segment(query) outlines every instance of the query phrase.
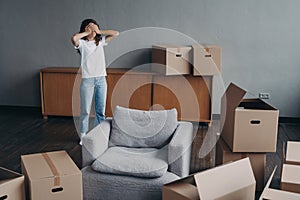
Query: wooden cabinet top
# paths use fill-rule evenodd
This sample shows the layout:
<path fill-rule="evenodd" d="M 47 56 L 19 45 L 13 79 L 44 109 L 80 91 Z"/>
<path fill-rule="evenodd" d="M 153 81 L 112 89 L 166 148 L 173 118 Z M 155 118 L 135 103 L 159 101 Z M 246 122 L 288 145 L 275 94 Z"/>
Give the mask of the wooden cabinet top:
<path fill-rule="evenodd" d="M 41 69 L 40 72 L 51 73 L 79 73 L 79 67 L 48 67 Z"/>
<path fill-rule="evenodd" d="M 107 75 L 112 74 L 116 75 L 120 74 L 135 75 L 149 75 L 162 76 L 166 76 L 166 75 L 158 73 L 158 72 L 151 71 L 150 69 L 140 69 L 132 68 L 134 69 L 126 68 L 109 68 L 108 66 L 107 71 Z M 47 67 L 40 70 L 41 73 L 58 73 L 77 74 L 81 74 L 81 71 L 79 67 Z M 191 74 L 187 74 L 189 75 L 182 75 L 185 76 L 194 76 Z M 213 76 L 211 75 L 205 75 L 208 76 Z M 203 77 L 205 77 L 204 75 Z"/>
<path fill-rule="evenodd" d="M 146 74 L 153 75 L 157 74 L 157 73 L 145 70 L 141 70 L 125 68 L 107 68 L 107 73 L 110 74 L 122 74 L 126 73 L 131 74 Z M 40 72 L 47 73 L 81 73 L 80 68 L 78 67 L 48 67 L 40 70 Z"/>

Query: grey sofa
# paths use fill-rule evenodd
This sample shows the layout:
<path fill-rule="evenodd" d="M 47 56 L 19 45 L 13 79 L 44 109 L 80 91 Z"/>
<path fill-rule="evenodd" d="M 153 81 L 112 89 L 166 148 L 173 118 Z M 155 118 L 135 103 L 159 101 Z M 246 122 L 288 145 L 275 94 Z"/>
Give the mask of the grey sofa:
<path fill-rule="evenodd" d="M 160 148 L 133 148 L 133 152 L 130 147 L 121 147 L 109 144 L 114 136 L 111 135 L 114 123 L 112 119 L 107 119 L 92 130 L 83 138 L 82 155 L 82 162 L 83 192 L 85 200 L 97 200 L 95 199 L 114 200 L 118 199 L 127 200 L 158 200 L 162 198 L 161 190 L 163 185 L 170 182 L 185 176 L 189 175 L 191 152 L 191 147 L 193 139 L 193 125 L 189 122 L 178 122 L 175 130 L 167 142 Z M 147 171 L 148 168 L 144 171 L 147 176 L 143 177 L 143 175 L 135 171 L 140 169 L 140 165 L 145 165 L 148 155 L 155 155 L 153 159 L 166 159 L 167 165 L 166 171 L 162 171 L 163 169 L 158 166 L 156 166 L 154 176 L 151 170 Z M 120 166 L 118 165 L 113 169 L 108 167 L 108 171 L 105 171 L 112 161 L 114 165 L 120 161 Z M 128 159 L 127 155 L 117 155 L 117 153 L 123 153 L 130 153 Z M 150 164 L 157 165 L 160 162 L 150 161 Z M 111 150 L 111 154 L 106 159 L 105 155 Z M 122 166 L 127 169 L 126 173 L 122 172 Z M 110 163 L 108 164 L 103 164 L 103 159 Z M 129 164 L 135 163 L 131 170 Z M 136 162 L 136 156 L 142 156 Z M 93 168 L 100 168 L 100 172 Z M 131 176 L 130 173 L 135 173 Z"/>

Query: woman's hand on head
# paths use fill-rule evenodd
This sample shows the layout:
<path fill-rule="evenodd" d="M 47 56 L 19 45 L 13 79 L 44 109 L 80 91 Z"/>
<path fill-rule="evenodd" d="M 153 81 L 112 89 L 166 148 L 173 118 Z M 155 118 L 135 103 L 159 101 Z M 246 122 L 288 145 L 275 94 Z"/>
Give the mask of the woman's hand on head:
<path fill-rule="evenodd" d="M 93 30 L 91 24 L 90 24 L 85 27 L 85 31 L 88 35 L 92 33 Z"/>
<path fill-rule="evenodd" d="M 101 32 L 98 26 L 97 25 L 92 23 L 91 26 L 92 30 L 96 32 L 97 34 L 101 34 Z"/>

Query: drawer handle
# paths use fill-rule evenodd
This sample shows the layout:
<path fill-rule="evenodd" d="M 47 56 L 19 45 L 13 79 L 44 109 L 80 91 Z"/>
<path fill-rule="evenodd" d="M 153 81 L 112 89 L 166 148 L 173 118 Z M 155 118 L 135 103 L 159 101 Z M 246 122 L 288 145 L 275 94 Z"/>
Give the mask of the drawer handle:
<path fill-rule="evenodd" d="M 54 188 L 53 187 L 52 192 L 55 193 L 63 191 L 63 187 L 59 187 L 58 188 Z"/>
<path fill-rule="evenodd" d="M 260 124 L 262 122 L 259 120 L 251 120 L 250 123 L 253 124 Z"/>
<path fill-rule="evenodd" d="M 3 195 L 5 196 L 1 196 L 0 199 L 1 200 L 3 200 L 8 199 L 8 195 Z"/>
<path fill-rule="evenodd" d="M 209 55 L 205 55 L 206 59 L 208 57 L 212 57 L 212 55 L 210 53 Z"/>
<path fill-rule="evenodd" d="M 176 54 L 176 57 L 182 57 L 182 54 Z"/>

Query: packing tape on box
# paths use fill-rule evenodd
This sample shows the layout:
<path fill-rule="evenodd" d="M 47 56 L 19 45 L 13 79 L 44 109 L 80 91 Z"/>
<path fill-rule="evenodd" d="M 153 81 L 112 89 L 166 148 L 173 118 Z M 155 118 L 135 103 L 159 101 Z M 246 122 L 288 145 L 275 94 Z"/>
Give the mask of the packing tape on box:
<path fill-rule="evenodd" d="M 42 153 L 42 155 L 46 161 L 52 172 L 54 176 L 54 186 L 60 186 L 60 179 L 58 171 L 54 164 L 47 153 Z"/>

